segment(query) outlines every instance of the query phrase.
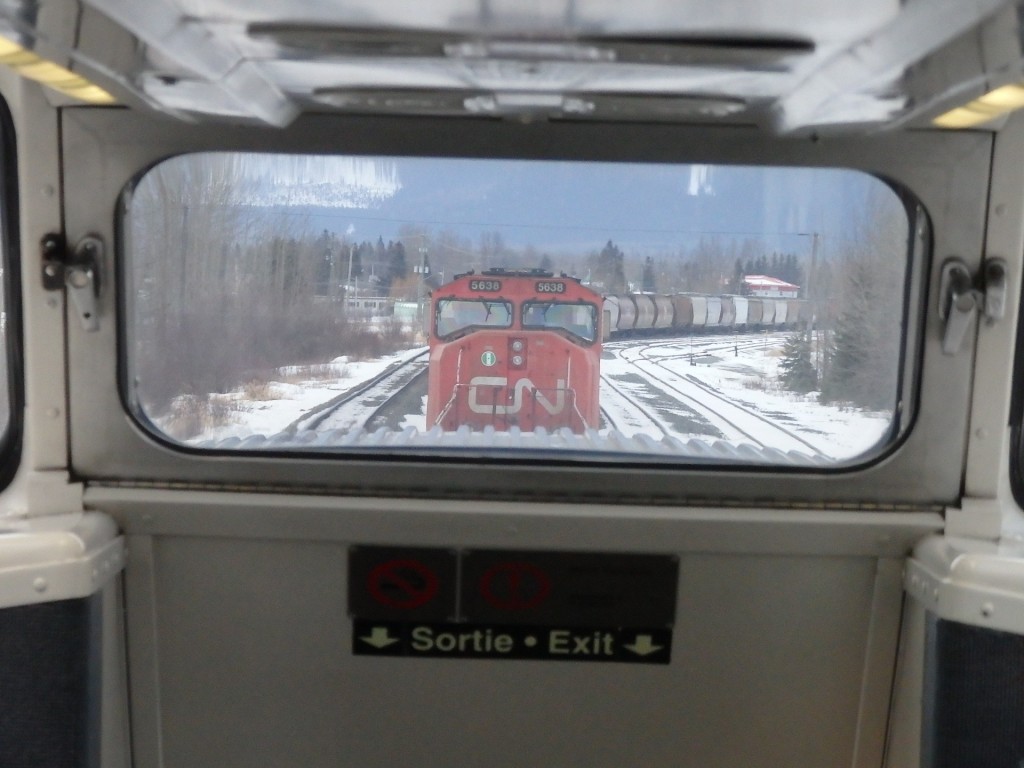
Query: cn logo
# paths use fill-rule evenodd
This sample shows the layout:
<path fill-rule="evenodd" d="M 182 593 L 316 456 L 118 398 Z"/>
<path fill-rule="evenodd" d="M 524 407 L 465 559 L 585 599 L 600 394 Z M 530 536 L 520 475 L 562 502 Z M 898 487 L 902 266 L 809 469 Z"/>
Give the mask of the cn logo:
<path fill-rule="evenodd" d="M 499 377 L 477 376 L 470 380 L 468 402 L 470 410 L 475 413 L 484 414 L 504 415 L 515 414 L 519 412 L 523 403 L 523 394 L 525 390 L 532 390 L 535 401 L 550 414 L 554 415 L 563 411 L 565 406 L 565 380 L 560 379 L 556 380 L 556 395 L 554 404 L 542 393 L 538 391 L 530 379 L 522 378 L 517 381 L 514 388 L 514 396 L 511 404 L 503 405 L 479 404 L 477 394 L 480 387 L 508 387 L 508 377 Z"/>

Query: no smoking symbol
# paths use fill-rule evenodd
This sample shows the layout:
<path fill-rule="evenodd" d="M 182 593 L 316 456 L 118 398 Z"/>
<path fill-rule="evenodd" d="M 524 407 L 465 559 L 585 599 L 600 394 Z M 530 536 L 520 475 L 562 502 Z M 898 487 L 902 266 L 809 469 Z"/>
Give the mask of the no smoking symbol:
<path fill-rule="evenodd" d="M 547 598 L 551 590 L 551 582 L 547 574 L 539 567 L 529 562 L 505 562 L 494 566 L 484 573 L 480 581 L 480 594 L 494 608 L 507 611 L 527 610 L 541 605 Z"/>
<path fill-rule="evenodd" d="M 373 568 L 368 575 L 368 587 L 370 594 L 378 603 L 393 608 L 409 610 L 420 607 L 431 601 L 438 594 L 440 583 L 437 573 L 418 560 L 407 560 L 392 560 L 381 563 Z"/>

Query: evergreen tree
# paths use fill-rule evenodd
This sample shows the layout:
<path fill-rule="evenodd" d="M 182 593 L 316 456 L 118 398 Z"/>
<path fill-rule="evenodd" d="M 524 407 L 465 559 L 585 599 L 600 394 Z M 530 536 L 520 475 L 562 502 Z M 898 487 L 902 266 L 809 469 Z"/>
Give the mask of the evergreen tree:
<path fill-rule="evenodd" d="M 610 239 L 601 252 L 592 258 L 592 282 L 603 287 L 604 291 L 608 293 L 625 292 L 627 288 L 624 265 L 625 255 Z"/>
<path fill-rule="evenodd" d="M 813 350 L 809 334 L 801 332 L 793 335 L 785 343 L 779 365 L 781 370 L 780 379 L 782 383 L 786 388 L 795 392 L 806 393 L 817 389 L 818 383 L 818 378 L 813 359 Z"/>
<path fill-rule="evenodd" d="M 656 292 L 656 281 L 653 258 L 649 256 L 645 259 L 642 273 L 641 290 L 644 292 L 652 293 Z"/>
<path fill-rule="evenodd" d="M 744 266 L 742 260 L 737 258 L 734 267 L 734 272 L 729 284 L 728 292 L 738 295 L 744 293 L 745 289 L 744 276 L 745 278 Z"/>
<path fill-rule="evenodd" d="M 375 275 L 379 278 L 375 290 L 378 295 L 386 295 L 389 290 L 392 278 L 390 260 L 388 252 L 383 240 L 382 236 L 378 236 L 378 240 L 376 244 L 373 248 L 373 258 L 377 267 Z"/>
<path fill-rule="evenodd" d="M 363 273 L 362 276 L 367 284 L 376 283 L 379 271 L 379 266 L 376 261 L 374 249 L 371 243 L 367 241 L 364 241 L 357 246 L 356 257 L 362 268 Z"/>
<path fill-rule="evenodd" d="M 803 271 L 795 254 L 785 254 L 779 278 L 794 285 L 804 287 Z"/>
<path fill-rule="evenodd" d="M 404 244 L 400 241 L 397 242 L 389 241 L 386 249 L 387 281 L 388 285 L 396 281 L 404 280 L 408 273 L 408 268 Z M 424 260 L 425 266 L 429 267 L 429 262 L 424 255 Z"/>
<path fill-rule="evenodd" d="M 883 272 L 878 259 L 860 261 L 850 264 L 841 306 L 826 350 L 824 375 L 821 386 L 821 401 L 826 402 L 848 402 L 865 408 L 882 409 L 894 407 L 898 369 L 900 329 L 899 307 L 901 283 Z"/>

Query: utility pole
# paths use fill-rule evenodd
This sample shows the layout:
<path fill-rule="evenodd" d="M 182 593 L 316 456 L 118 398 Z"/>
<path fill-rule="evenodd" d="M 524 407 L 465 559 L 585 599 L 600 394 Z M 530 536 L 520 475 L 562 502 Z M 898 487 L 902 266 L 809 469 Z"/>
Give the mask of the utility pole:
<path fill-rule="evenodd" d="M 349 290 L 352 285 L 352 275 L 355 244 L 350 242 L 349 248 L 348 271 L 344 294 L 344 313 L 347 315 L 352 306 L 352 300 L 357 292 L 353 290 L 353 295 L 350 297 Z"/>
<path fill-rule="evenodd" d="M 417 303 L 419 319 L 421 329 L 424 325 L 424 282 L 430 272 L 430 268 L 427 264 L 427 258 L 428 250 L 425 245 L 421 245 L 418 250 L 420 254 L 420 264 L 414 268 L 414 272 L 420 276 L 417 282 Z"/>
<path fill-rule="evenodd" d="M 812 232 L 812 238 L 811 257 L 805 294 L 805 299 L 808 303 L 811 315 L 807 330 L 808 340 L 817 339 L 816 317 L 817 313 L 813 300 L 813 295 L 812 291 L 814 282 L 818 252 L 819 236 L 818 232 Z M 821 376 L 820 343 L 815 343 L 813 352 L 814 358 L 815 370 L 819 377 Z"/>
<path fill-rule="evenodd" d="M 812 291 L 815 275 L 818 252 L 819 235 L 816 231 L 811 234 L 812 240 L 811 255 L 810 264 L 805 293 L 805 299 L 811 301 L 813 296 Z"/>

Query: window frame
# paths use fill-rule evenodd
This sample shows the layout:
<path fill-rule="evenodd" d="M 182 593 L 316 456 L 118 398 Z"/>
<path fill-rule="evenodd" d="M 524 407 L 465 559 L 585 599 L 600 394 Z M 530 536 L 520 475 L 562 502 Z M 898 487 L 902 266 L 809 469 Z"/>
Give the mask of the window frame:
<path fill-rule="evenodd" d="M 505 308 L 508 318 L 508 323 L 501 325 L 497 325 L 473 323 L 461 326 L 444 334 L 440 333 L 437 327 L 441 319 L 441 312 L 436 312 L 434 333 L 437 338 L 443 341 L 451 341 L 465 335 L 469 331 L 478 329 L 497 330 L 511 329 L 515 321 L 513 307 L 513 302 L 499 297 L 492 299 L 472 299 L 456 297 L 443 297 L 436 300 L 439 308 L 442 302 L 469 304 L 492 304 L 501 305 Z"/>
<path fill-rule="evenodd" d="M 601 309 L 590 302 L 580 301 L 575 302 L 552 300 L 530 300 L 522 302 L 520 324 L 524 330 L 548 330 L 554 332 L 562 331 L 584 346 L 591 346 L 598 341 L 599 323 L 598 315 Z M 577 334 L 565 326 L 527 324 L 526 315 L 527 307 L 546 305 L 550 307 L 559 306 L 590 307 L 593 324 L 593 338 L 588 339 Z"/>
<path fill-rule="evenodd" d="M 23 330 L 21 291 L 21 244 L 19 215 L 20 179 L 18 169 L 17 140 L 14 119 L 6 100 L 0 96 L 0 175 L 3 198 L 0 202 L 0 263 L 3 271 L 0 286 L 3 296 L 4 345 L 3 352 L 6 356 L 6 384 L 9 413 L 6 427 L 0 434 L 0 490 L 10 484 L 18 471 L 23 449 L 25 397 L 24 386 Z"/>
<path fill-rule="evenodd" d="M 316 492 L 456 497 L 745 505 L 763 501 L 770 481 L 773 504 L 942 504 L 958 497 L 960 483 L 948 465 L 962 465 L 964 442 L 947 436 L 962 434 L 966 415 L 947 403 L 969 401 L 970 361 L 944 358 L 937 349 L 937 320 L 926 308 L 935 279 L 926 255 L 912 264 L 904 358 L 904 409 L 920 394 L 929 403 L 946 402 L 942 415 L 922 430 L 907 429 L 885 453 L 864 466 L 823 470 L 741 466 L 668 466 L 647 460 L 618 466 L 590 460 L 554 465 L 549 455 L 524 454 L 483 460 L 475 449 L 452 449 L 443 457 L 422 453 L 364 455 L 339 459 L 330 456 L 203 453 L 159 442 L 126 415 L 120 373 L 109 370 L 124 319 L 111 292 L 101 297 L 104 328 L 89 337 L 71 325 L 72 461 L 80 476 L 157 483 L 180 482 L 257 488 L 305 488 Z M 99 175 L 105 181 L 94 206 L 83 205 L 69 221 L 69 229 L 92 230 L 129 181 L 163 158 L 183 152 L 222 150 L 282 152 L 451 156 L 840 167 L 864 171 L 923 194 L 922 205 L 937 214 L 935 251 L 969 253 L 983 227 L 992 138 L 986 134 L 921 133 L 809 141 L 768 136 L 753 129 L 705 129 L 681 126 L 561 125 L 525 126 L 474 120 L 356 118 L 312 115 L 279 132 L 160 123 L 141 115 L 80 110 L 65 129 L 69 194 Z M 111 387 L 121 400 L 121 410 L 113 411 L 101 392 Z M 102 445 L 90 444 L 87 435 L 97 428 L 112 438 Z M 904 482 L 908 473 L 928 475 L 915 487 Z M 727 496 L 721 483 L 728 477 Z"/>

